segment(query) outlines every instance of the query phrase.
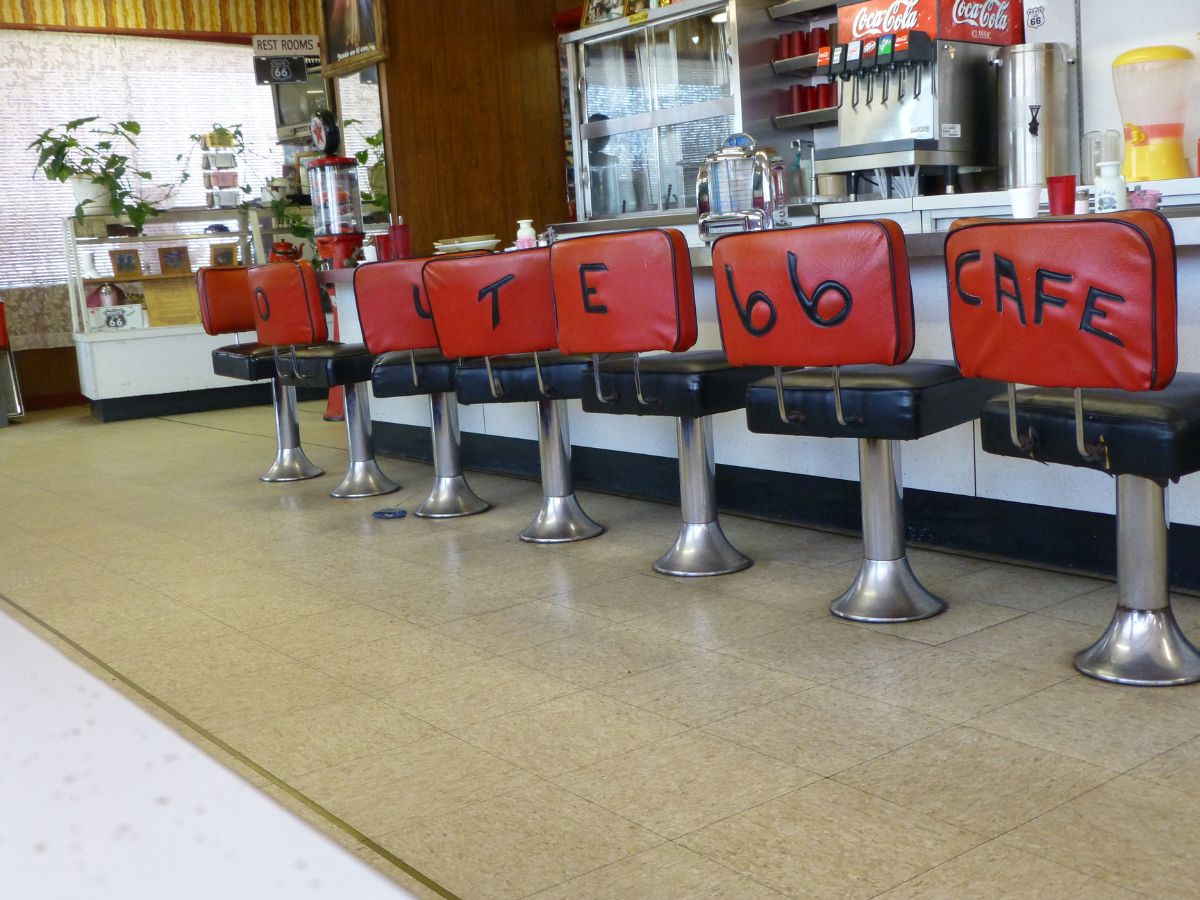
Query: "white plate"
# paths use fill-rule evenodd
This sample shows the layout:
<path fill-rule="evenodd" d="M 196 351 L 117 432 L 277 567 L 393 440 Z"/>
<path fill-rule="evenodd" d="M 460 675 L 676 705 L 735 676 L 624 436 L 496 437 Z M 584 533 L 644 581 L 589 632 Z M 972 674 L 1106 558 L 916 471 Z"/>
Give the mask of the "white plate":
<path fill-rule="evenodd" d="M 451 238 L 436 240 L 434 244 L 454 244 L 474 242 L 493 239 L 498 236 L 494 233 L 480 234 L 465 236 L 459 236 Z"/>
<path fill-rule="evenodd" d="M 441 253 L 448 253 L 475 250 L 492 250 L 502 242 L 498 239 L 492 239 L 490 240 L 482 240 L 458 243 L 444 243 L 440 242 L 435 244 L 435 250 Z"/>

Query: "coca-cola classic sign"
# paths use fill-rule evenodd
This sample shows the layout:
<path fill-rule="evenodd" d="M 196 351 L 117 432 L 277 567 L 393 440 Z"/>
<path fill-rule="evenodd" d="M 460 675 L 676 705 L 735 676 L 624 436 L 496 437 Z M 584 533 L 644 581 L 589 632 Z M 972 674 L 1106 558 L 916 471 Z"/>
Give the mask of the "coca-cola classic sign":
<path fill-rule="evenodd" d="M 906 31 L 924 31 L 937 39 L 1005 45 L 1021 42 L 1021 0 L 867 0 L 863 2 L 840 7 L 838 13 L 838 34 L 841 42 Z"/>

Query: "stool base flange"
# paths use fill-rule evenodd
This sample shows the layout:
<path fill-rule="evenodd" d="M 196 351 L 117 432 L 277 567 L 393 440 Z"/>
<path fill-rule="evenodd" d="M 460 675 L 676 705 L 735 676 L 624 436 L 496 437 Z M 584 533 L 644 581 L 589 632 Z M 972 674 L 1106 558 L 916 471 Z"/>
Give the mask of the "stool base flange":
<path fill-rule="evenodd" d="M 424 518 L 447 518 L 467 516 L 484 512 L 490 508 L 490 504 L 478 497 L 471 488 L 462 475 L 435 477 L 434 484 L 430 494 L 415 512 L 416 516 Z"/>
<path fill-rule="evenodd" d="M 301 447 L 279 449 L 276 459 L 259 479 L 265 482 L 273 483 L 288 482 L 308 479 L 324 475 L 324 470 L 312 463 L 307 457 Z"/>
<path fill-rule="evenodd" d="M 383 495 L 397 491 L 401 487 L 383 474 L 375 459 L 360 461 L 352 461 L 341 484 L 330 493 L 332 497 L 340 499 L 362 498 Z"/>
<path fill-rule="evenodd" d="M 671 549 L 654 563 L 653 569 L 662 574 L 685 577 L 701 577 L 728 574 L 744 570 L 752 564 L 752 560 L 733 547 L 724 534 L 718 521 L 697 524 L 684 522 L 680 526 L 676 540 Z"/>
<path fill-rule="evenodd" d="M 1155 609 L 1136 609 L 1118 606 L 1105 634 L 1093 645 L 1075 656 L 1075 668 L 1084 674 L 1101 680 L 1135 686 L 1166 686 L 1200 682 L 1200 653 L 1180 630 L 1170 607 Z"/>
<path fill-rule="evenodd" d="M 520 540 L 533 543 L 561 543 L 585 540 L 604 534 L 605 527 L 592 520 L 582 509 L 574 493 L 564 496 L 543 496 L 541 509 L 533 521 L 519 536 Z"/>
<path fill-rule="evenodd" d="M 864 559 L 855 582 L 847 592 L 831 603 L 830 610 L 834 615 L 854 621 L 874 623 L 895 623 L 915 621 L 938 615 L 946 609 L 945 603 L 927 590 L 912 571 L 906 556 L 891 560 Z"/>

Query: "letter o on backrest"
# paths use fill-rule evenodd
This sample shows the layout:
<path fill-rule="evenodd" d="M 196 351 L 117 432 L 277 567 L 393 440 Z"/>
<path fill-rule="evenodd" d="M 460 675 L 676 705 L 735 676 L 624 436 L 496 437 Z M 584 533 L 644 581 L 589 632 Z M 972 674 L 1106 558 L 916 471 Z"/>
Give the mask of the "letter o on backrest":
<path fill-rule="evenodd" d="M 265 264 L 248 268 L 248 280 L 254 301 L 251 305 L 254 315 L 256 332 L 260 343 L 271 345 L 301 345 L 321 343 L 329 338 L 315 273 L 307 261 Z"/>
<path fill-rule="evenodd" d="M 712 252 L 719 320 L 727 358 L 735 365 L 811 366 L 870 364 L 897 365 L 910 357 L 914 342 L 913 307 L 904 235 L 897 224 L 886 220 L 839 223 L 729 235 L 716 240 Z"/>
<path fill-rule="evenodd" d="M 1176 270 L 1173 235 L 1166 219 L 1147 209 L 1110 214 L 1039 220 L 967 219 L 954 223 L 944 246 L 950 323 L 957 364 L 964 375 L 1048 387 L 1160 389 L 1171 382 L 1177 366 Z"/>

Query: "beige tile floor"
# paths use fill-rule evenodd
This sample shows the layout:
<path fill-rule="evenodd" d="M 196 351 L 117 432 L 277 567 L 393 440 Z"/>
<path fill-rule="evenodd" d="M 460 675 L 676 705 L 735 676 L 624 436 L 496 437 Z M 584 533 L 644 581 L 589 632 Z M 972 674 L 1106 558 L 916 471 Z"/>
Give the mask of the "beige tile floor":
<path fill-rule="evenodd" d="M 272 452 L 270 412 L 261 408 L 101 425 L 80 410 L 38 414 L 0 433 L 0 609 L 36 629 L 214 756 L 420 896 L 479 898 L 1109 898 L 1197 896 L 1195 863 L 1200 847 L 1200 688 L 1133 691 L 1078 677 L 1069 661 L 1107 619 L 1114 593 L 1105 581 L 916 550 L 913 565 L 952 605 L 942 618 L 906 626 L 861 627 L 830 619 L 825 606 L 848 582 L 860 548 L 851 538 L 734 517 L 725 518 L 726 533 L 758 563 L 741 575 L 688 582 L 659 577 L 648 566 L 675 534 L 675 509 L 587 492 L 581 502 L 611 532 L 579 546 L 536 547 L 515 540 L 536 507 L 536 484 L 477 473 L 470 480 L 495 509 L 460 521 L 374 520 L 369 513 L 390 504 L 414 507 L 429 486 L 428 466 L 386 458 L 383 466 L 406 487 L 391 498 L 348 502 L 326 496 L 344 462 L 342 426 L 321 422 L 319 405 L 305 404 L 301 416 L 309 455 L 332 474 L 296 485 L 265 485 L 256 480 Z M 1200 602 L 1179 597 L 1180 621 L 1200 629 Z"/>

